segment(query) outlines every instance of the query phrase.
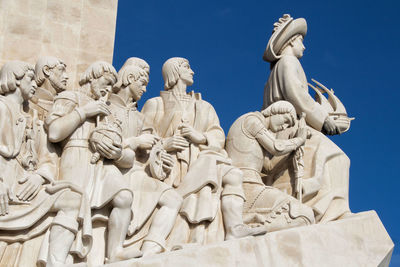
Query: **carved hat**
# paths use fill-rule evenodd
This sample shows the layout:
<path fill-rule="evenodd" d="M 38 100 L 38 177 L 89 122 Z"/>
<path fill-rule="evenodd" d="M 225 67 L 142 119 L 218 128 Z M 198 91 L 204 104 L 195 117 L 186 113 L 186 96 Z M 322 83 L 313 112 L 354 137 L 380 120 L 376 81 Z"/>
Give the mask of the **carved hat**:
<path fill-rule="evenodd" d="M 294 36 L 299 34 L 304 37 L 307 32 L 307 24 L 304 18 L 293 19 L 289 14 L 284 14 L 282 18 L 280 18 L 278 22 L 274 23 L 274 29 L 271 37 L 270 38 L 266 48 L 264 52 L 263 59 L 268 62 L 273 62 L 277 60 L 281 57 L 278 53 L 286 43 L 288 41 Z"/>

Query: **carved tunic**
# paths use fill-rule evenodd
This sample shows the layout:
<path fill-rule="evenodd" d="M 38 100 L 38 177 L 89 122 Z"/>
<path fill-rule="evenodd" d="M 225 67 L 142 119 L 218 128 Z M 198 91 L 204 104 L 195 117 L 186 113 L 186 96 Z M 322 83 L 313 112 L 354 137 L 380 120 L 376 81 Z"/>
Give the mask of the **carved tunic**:
<path fill-rule="evenodd" d="M 134 200 L 132 204 L 132 211 L 134 215 L 129 229 L 129 233 L 132 234 L 142 227 L 155 209 L 162 194 L 167 190 L 173 189 L 172 187 L 161 181 L 151 177 L 145 169 L 146 165 L 147 156 L 147 151 L 136 151 L 137 157 L 132 168 L 121 168 L 125 178 L 129 184 L 129 188 L 134 192 Z M 126 104 L 118 95 L 112 94 L 109 99 L 110 103 L 110 110 L 114 118 L 120 121 L 121 125 L 123 138 L 137 137 L 142 134 L 143 123 L 144 119 L 143 115 L 137 110 L 136 103 Z M 123 149 L 131 149 L 125 147 Z M 145 154 L 141 158 L 141 154 Z"/>
<path fill-rule="evenodd" d="M 81 125 L 77 127 L 72 134 L 61 142 L 63 150 L 60 161 L 59 175 L 59 179 L 67 181 L 76 185 L 86 192 L 92 208 L 100 208 L 107 204 L 120 191 L 128 188 L 121 173 L 113 163 L 107 160 L 100 160 L 95 164 L 91 164 L 90 161 L 93 153 L 89 147 L 88 139 L 95 126 L 95 118 L 87 118 Z M 83 106 L 89 102 L 94 101 L 90 96 L 78 91 L 66 91 L 61 93 L 56 97 L 53 109 L 45 122 L 49 125 L 54 121 L 74 111 L 75 107 L 79 107 Z"/>
<path fill-rule="evenodd" d="M 222 190 L 222 176 L 232 168 L 223 148 L 225 139 L 225 134 L 220 126 L 218 117 L 214 109 L 208 102 L 201 100 L 201 95 L 193 92 L 184 96 L 176 96 L 170 91 L 161 91 L 161 97 L 152 98 L 145 103 L 142 111 L 145 118 L 145 129 L 165 139 L 176 134 L 180 134 L 178 127 L 183 122 L 190 125 L 205 136 L 207 141 L 205 145 L 190 144 L 189 148 L 179 152 L 171 152 L 175 160 L 175 165 L 170 175 L 165 181 L 175 186 L 184 199 L 181 212 L 188 222 L 196 224 L 203 221 L 212 222 L 208 227 L 206 242 L 213 240 L 224 240 L 224 233 L 222 221 L 219 210 L 220 195 Z M 187 229 L 188 234 L 191 230 L 181 224 L 180 220 L 186 220 L 179 217 L 170 237 L 171 241 L 176 233 L 180 236 L 184 236 L 183 229 Z M 186 243 L 187 239 L 182 241 Z"/>
<path fill-rule="evenodd" d="M 0 159 L 1 177 L 3 181 L 10 189 L 11 193 L 10 210 L 9 214 L 0 217 L 0 229 L 8 231 L 6 232 L 1 231 L 0 236 L 0 240 L 7 241 L 23 241 L 28 239 L 45 231 L 51 222 L 53 218 L 44 216 L 51 208 L 54 203 L 61 194 L 63 190 L 50 194 L 46 192 L 46 186 L 44 186 L 35 198 L 29 202 L 25 202 L 19 201 L 15 195 L 22 186 L 17 182 L 31 173 L 36 173 L 40 175 L 45 179 L 47 184 L 51 183 L 57 176 L 56 168 L 57 156 L 53 151 L 48 151 L 47 139 L 42 122 L 31 117 L 27 114 L 22 112 L 20 106 L 8 101 L 2 96 L 0 96 L 0 127 L 3 131 L 0 141 Z M 35 224 L 34 228 L 29 228 Z"/>
<path fill-rule="evenodd" d="M 350 211 L 348 201 L 349 173 L 350 161 L 344 152 L 326 136 L 320 132 L 324 122 L 328 114 L 308 93 L 308 88 L 306 76 L 299 60 L 293 56 L 284 55 L 275 64 L 272 70 L 264 91 L 264 108 L 279 100 L 285 100 L 290 102 L 296 109 L 297 114 L 306 113 L 306 121 L 312 136 L 305 144 L 305 173 L 303 183 L 304 194 L 314 196 L 306 203 L 311 206 L 316 214 L 317 220 L 328 221 L 336 219 L 343 214 Z M 290 173 L 286 173 L 275 182 L 274 186 L 287 189 L 290 193 Z"/>
<path fill-rule="evenodd" d="M 293 56 L 285 55 L 276 62 L 271 72 L 267 83 L 264 89 L 264 100 L 263 109 L 267 107 L 271 104 L 280 100 L 285 100 L 290 102 L 295 107 L 297 114 L 306 113 L 306 120 L 308 125 L 319 131 L 321 131 L 324 122 L 328 115 L 328 113 L 309 95 L 308 90 L 307 78 L 299 60 Z"/>

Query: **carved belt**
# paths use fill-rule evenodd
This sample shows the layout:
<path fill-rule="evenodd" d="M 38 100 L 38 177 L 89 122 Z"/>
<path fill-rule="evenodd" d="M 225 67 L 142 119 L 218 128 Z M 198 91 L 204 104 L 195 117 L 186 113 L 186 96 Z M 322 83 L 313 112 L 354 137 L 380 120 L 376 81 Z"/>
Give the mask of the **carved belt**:
<path fill-rule="evenodd" d="M 70 139 L 65 146 L 64 149 L 71 147 L 76 147 L 89 148 L 89 144 L 88 139 Z"/>

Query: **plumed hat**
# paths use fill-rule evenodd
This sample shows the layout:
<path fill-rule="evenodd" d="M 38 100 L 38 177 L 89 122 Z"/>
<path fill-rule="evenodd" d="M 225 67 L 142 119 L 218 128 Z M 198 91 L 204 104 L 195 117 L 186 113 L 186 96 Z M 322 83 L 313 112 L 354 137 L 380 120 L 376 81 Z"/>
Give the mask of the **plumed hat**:
<path fill-rule="evenodd" d="M 293 19 L 289 14 L 284 14 L 282 18 L 280 18 L 278 22 L 274 23 L 274 29 L 271 37 L 270 38 L 266 48 L 264 52 L 263 59 L 268 62 L 273 62 L 279 59 L 281 55 L 277 55 L 278 53 L 288 40 L 289 40 L 294 36 L 298 34 L 305 36 L 307 32 L 307 24 L 304 18 Z"/>

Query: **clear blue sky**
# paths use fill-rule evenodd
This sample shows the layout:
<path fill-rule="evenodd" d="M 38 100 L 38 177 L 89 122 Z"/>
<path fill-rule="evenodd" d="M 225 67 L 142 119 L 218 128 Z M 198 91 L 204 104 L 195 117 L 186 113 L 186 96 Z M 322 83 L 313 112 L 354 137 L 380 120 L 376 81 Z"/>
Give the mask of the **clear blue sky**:
<path fill-rule="evenodd" d="M 308 23 L 308 33 L 304 42 L 306 49 L 301 61 L 309 79 L 314 78 L 333 89 L 345 105 L 350 116 L 357 117 L 348 133 L 332 138 L 351 159 L 350 180 L 350 205 L 353 212 L 376 210 L 395 244 L 400 245 L 399 209 L 400 199 L 400 189 L 399 123 L 400 87 L 399 83 L 400 35 L 398 13 L 400 5 L 397 1 L 314 1 L 170 1 L 137 1 L 119 0 L 113 65 L 119 70 L 126 58 L 133 56 L 145 59 L 151 66 L 150 81 L 147 91 L 139 106 L 143 106 L 147 99 L 158 95 L 163 86 L 161 71 L 162 64 L 170 57 L 178 56 L 188 58 L 195 73 L 194 84 L 190 89 L 201 92 L 204 98 L 214 106 L 219 116 L 222 126 L 226 132 L 237 117 L 251 111 L 259 110 L 262 104 L 263 88 L 269 74 L 269 65 L 261 59 L 272 29 L 274 22 L 286 12 L 295 17 L 305 17 Z M 391 266 L 400 266 L 400 255 L 394 255 Z M 396 248 L 394 254 L 400 254 L 400 249 Z"/>

